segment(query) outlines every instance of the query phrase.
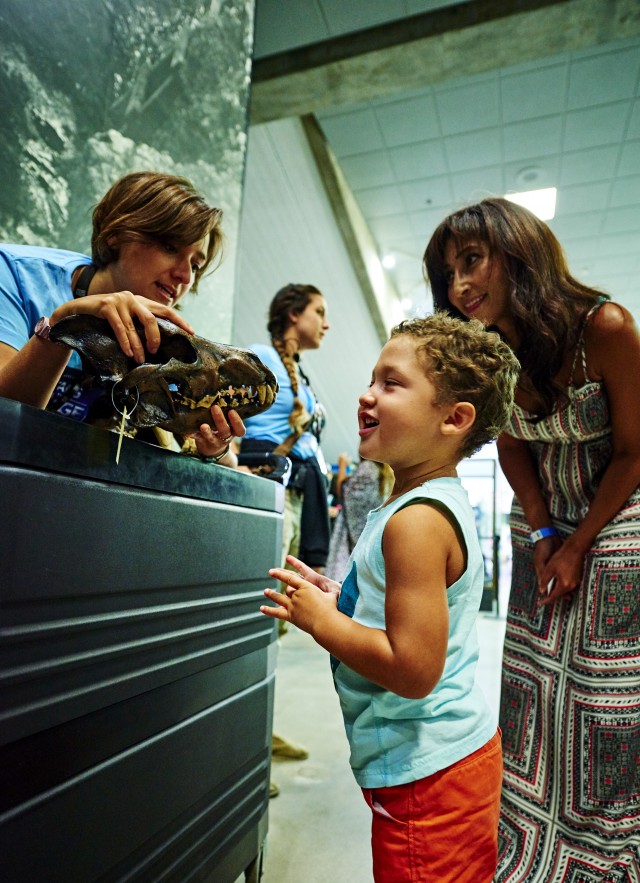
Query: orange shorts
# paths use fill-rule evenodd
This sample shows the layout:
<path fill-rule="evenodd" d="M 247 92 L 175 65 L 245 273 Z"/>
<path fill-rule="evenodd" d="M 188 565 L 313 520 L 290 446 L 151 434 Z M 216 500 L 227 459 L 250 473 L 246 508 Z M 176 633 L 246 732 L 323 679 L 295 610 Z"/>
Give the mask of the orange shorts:
<path fill-rule="evenodd" d="M 492 883 L 497 863 L 497 836 L 502 778 L 501 734 L 499 730 L 485 746 L 445 769 L 415 782 L 378 789 L 362 789 L 365 799 L 373 812 L 372 841 L 374 880 L 378 883 L 464 883 Z"/>

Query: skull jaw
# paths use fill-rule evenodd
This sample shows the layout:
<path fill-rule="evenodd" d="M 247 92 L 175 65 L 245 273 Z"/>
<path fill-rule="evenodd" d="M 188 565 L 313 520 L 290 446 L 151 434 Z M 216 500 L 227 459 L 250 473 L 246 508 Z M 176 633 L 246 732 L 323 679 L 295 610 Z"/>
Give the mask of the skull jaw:
<path fill-rule="evenodd" d="M 93 316 L 73 315 L 62 320 L 52 328 L 51 338 L 65 343 L 79 352 L 86 371 L 95 377 L 97 383 L 114 393 L 117 384 L 119 393 L 131 391 L 137 404 L 128 415 L 130 425 L 136 428 L 159 427 L 183 435 L 196 433 L 202 424 L 214 425 L 211 415 L 211 405 L 219 404 L 224 413 L 233 407 L 243 419 L 267 410 L 274 402 L 279 389 L 275 376 L 252 352 L 228 345 L 215 343 L 187 333 L 166 320 L 157 318 L 161 336 L 161 346 L 155 355 L 148 355 L 144 364 L 138 365 L 124 355 L 108 322 Z"/>

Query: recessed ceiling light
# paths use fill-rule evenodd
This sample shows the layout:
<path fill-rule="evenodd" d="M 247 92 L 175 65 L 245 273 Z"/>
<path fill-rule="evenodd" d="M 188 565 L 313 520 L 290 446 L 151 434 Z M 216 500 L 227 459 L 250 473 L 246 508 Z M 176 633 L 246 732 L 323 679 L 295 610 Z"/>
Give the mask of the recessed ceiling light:
<path fill-rule="evenodd" d="M 505 198 L 515 203 L 523 206 L 527 208 L 537 216 L 540 220 L 551 220 L 555 215 L 555 208 L 556 204 L 557 188 L 553 187 L 507 194 L 506 193 Z"/>
<path fill-rule="evenodd" d="M 413 303 L 411 299 L 411 298 L 406 297 L 402 299 L 401 304 L 402 308 L 406 314 L 412 307 Z"/>
<path fill-rule="evenodd" d="M 392 254 L 387 254 L 383 256 L 381 263 L 387 269 L 392 269 L 396 264 L 396 257 Z"/>
<path fill-rule="evenodd" d="M 519 170 L 515 176 L 516 182 L 523 188 L 529 187 L 539 181 L 542 171 L 542 169 L 538 166 L 529 166 Z"/>

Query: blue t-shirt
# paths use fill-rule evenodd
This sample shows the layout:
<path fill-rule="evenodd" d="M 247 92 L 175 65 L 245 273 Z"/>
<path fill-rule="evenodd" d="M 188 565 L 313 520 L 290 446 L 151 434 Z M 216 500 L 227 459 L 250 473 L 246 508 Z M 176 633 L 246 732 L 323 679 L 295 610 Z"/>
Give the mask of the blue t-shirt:
<path fill-rule="evenodd" d="M 267 411 L 249 418 L 245 419 L 246 438 L 263 440 L 279 444 L 289 436 L 292 430 L 289 419 L 293 406 L 293 395 L 290 378 L 275 348 L 264 344 L 254 344 L 249 347 L 276 376 L 280 388 L 275 402 Z M 296 455 L 304 459 L 317 456 L 319 446 L 316 438 L 311 432 L 304 432 L 291 451 Z M 316 399 L 308 385 L 300 378 L 298 396 L 310 414 L 314 413 L 317 403 Z"/>
<path fill-rule="evenodd" d="M 478 651 L 476 624 L 484 583 L 484 566 L 473 514 L 466 492 L 457 478 L 439 478 L 428 482 L 400 497 L 391 504 L 372 511 L 348 563 L 347 576 L 342 585 L 338 609 L 366 627 L 385 630 L 385 566 L 382 547 L 384 529 L 391 516 L 400 509 L 426 501 L 447 512 L 459 527 L 466 548 L 467 564 L 464 574 L 447 590 L 449 613 L 449 632 L 445 667 L 440 680 L 429 695 L 421 699 L 404 698 L 369 681 L 332 657 L 335 685 L 339 696 L 351 752 L 350 763 L 359 786 L 370 788 L 386 787 L 416 781 L 448 767 L 485 745 L 496 732 L 496 723 L 476 678 Z"/>
<path fill-rule="evenodd" d="M 36 323 L 41 316 L 49 317 L 58 306 L 72 299 L 72 275 L 78 267 L 91 264 L 91 258 L 79 253 L 42 247 L 12 244 L 0 244 L 0 341 L 20 351 L 33 334 Z M 102 390 L 88 388 L 83 382 L 85 378 L 78 353 L 72 352 L 67 366 L 47 408 L 77 420 L 87 419 L 91 405 L 104 394 Z"/>

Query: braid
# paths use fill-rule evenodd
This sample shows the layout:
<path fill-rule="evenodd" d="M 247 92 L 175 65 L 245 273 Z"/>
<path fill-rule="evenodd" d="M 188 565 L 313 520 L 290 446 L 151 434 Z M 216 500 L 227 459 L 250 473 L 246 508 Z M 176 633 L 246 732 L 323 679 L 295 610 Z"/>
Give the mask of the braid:
<path fill-rule="evenodd" d="M 290 380 L 293 394 L 293 407 L 288 419 L 292 429 L 300 434 L 305 430 L 309 420 L 309 414 L 298 395 L 299 387 L 299 380 L 295 360 L 292 354 L 289 354 L 282 339 L 278 337 L 272 337 L 272 343 L 278 354 L 286 370 Z"/>
<path fill-rule="evenodd" d="M 289 423 L 293 431 L 299 436 L 307 429 L 311 421 L 311 417 L 304 404 L 299 397 L 299 377 L 295 359 L 293 355 L 287 352 L 284 336 L 290 323 L 290 316 L 291 312 L 298 314 L 302 313 L 309 303 L 314 295 L 319 295 L 320 291 L 314 286 L 306 284 L 289 283 L 279 290 L 274 297 L 270 305 L 269 312 L 268 330 L 271 336 L 272 343 L 278 354 L 286 370 L 290 380 L 293 394 L 293 408 L 289 417 Z"/>

